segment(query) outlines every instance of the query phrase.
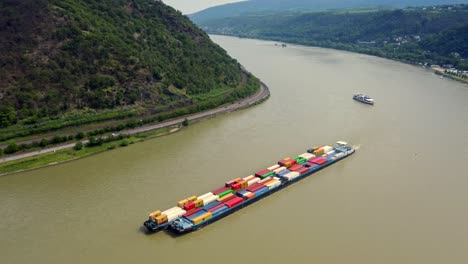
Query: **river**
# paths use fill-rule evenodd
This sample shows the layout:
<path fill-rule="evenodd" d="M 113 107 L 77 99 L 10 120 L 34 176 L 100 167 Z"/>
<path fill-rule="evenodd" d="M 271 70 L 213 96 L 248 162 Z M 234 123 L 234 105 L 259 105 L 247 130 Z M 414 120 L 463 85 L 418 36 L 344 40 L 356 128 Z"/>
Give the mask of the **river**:
<path fill-rule="evenodd" d="M 147 141 L 87 158 L 42 169 L 0 177 L 0 252 L 2 263 L 240 263 L 468 263 L 468 176 L 466 164 L 468 160 L 468 85 L 440 78 L 428 70 L 376 57 L 326 49 L 290 45 L 283 49 L 272 42 L 217 36 L 212 36 L 213 40 L 268 85 L 272 94 L 270 99 L 259 105 L 195 124 L 172 135 Z M 165 233 L 146 235 L 139 228 L 150 211 L 172 207 L 178 200 L 215 189 L 228 179 L 245 176 L 271 165 L 281 158 L 298 154 L 315 145 L 330 144 L 338 140 L 344 140 L 359 148 L 355 155 L 197 232 L 181 237 L 173 237 Z M 374 106 L 365 105 L 350 99 L 355 92 L 367 93 L 377 101 Z"/>

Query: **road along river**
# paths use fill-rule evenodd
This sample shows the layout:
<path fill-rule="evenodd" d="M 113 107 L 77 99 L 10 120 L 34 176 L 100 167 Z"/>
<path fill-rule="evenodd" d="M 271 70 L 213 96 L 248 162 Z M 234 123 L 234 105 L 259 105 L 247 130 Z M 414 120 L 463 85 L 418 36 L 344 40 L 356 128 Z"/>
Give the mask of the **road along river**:
<path fill-rule="evenodd" d="M 0 178 L 0 253 L 3 263 L 112 263 L 238 263 L 243 260 L 252 263 L 468 263 L 468 180 L 466 166 L 468 158 L 468 86 L 454 81 L 444 80 L 424 69 L 380 58 L 326 49 L 295 46 L 279 47 L 272 42 L 213 36 L 212 38 L 255 75 L 269 85 L 272 97 L 262 104 L 195 124 L 173 135 L 148 141 L 69 163 Z M 201 194 L 218 187 L 228 179 L 245 176 L 271 165 L 280 158 L 301 153 L 309 147 L 342 139 L 360 147 L 355 155 L 197 232 L 176 238 L 163 233 L 147 236 L 139 230 L 149 211 L 171 207 L 179 200 L 193 194 Z M 377 101 L 373 107 L 352 100 L 352 94 L 358 92 L 367 93 Z"/>

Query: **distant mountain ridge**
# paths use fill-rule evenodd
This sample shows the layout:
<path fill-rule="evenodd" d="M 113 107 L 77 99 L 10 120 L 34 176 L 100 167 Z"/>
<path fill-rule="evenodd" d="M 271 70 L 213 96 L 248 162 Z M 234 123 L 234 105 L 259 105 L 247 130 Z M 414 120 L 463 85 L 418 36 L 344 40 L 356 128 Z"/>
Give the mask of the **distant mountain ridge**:
<path fill-rule="evenodd" d="M 302 11 L 307 10 L 320 10 L 337 9 L 360 8 L 402 8 L 410 6 L 423 6 L 440 5 L 453 4 L 468 3 L 468 0 L 290 0 L 286 1 L 282 0 L 251 0 L 241 2 L 222 5 L 209 8 L 190 15 L 188 16 L 196 23 L 203 23 L 210 20 L 237 16 L 242 15 L 266 12 Z"/>
<path fill-rule="evenodd" d="M 159 1 L 144 0 L 2 0 L 0 7 L 0 128 L 27 119 L 26 123 L 34 123 L 36 118 L 47 118 L 77 109 L 112 109 L 131 105 L 157 113 L 188 106 L 199 107 L 198 102 L 206 97 L 211 99 L 216 97 L 209 93 L 215 90 L 234 91 L 242 81 L 242 71 L 237 61 L 228 56 L 224 50 L 212 42 L 206 34 L 179 12 Z M 217 91 L 216 96 L 226 94 Z"/>

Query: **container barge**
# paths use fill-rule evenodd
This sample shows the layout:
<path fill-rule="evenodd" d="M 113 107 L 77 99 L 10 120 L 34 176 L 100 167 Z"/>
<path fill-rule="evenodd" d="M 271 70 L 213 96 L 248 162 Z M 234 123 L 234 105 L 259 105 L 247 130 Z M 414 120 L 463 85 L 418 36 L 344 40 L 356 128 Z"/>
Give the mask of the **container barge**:
<path fill-rule="evenodd" d="M 191 232 L 223 218 L 230 214 L 251 204 L 302 179 L 328 166 L 353 154 L 356 150 L 343 141 L 338 141 L 336 146 L 324 146 L 311 148 L 305 153 L 299 155 L 292 158 L 288 157 L 281 160 L 276 164 L 247 177 L 234 179 L 225 183 L 224 186 L 212 191 L 199 196 L 192 196 L 186 199 L 179 201 L 176 206 L 164 211 L 158 210 L 149 214 L 149 219 L 143 223 L 149 232 L 155 232 L 169 228 L 174 232 L 180 234 Z"/>

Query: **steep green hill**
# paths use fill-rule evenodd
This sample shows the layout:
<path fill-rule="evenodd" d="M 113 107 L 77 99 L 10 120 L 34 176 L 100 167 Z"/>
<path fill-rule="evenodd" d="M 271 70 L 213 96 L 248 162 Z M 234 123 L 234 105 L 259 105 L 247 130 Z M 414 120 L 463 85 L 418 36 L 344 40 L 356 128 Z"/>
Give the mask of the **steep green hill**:
<path fill-rule="evenodd" d="M 455 5 L 453 6 L 440 6 L 432 8 L 414 8 L 390 10 L 354 10 L 307 12 L 265 13 L 212 20 L 199 24 L 204 29 L 210 33 L 265 39 L 355 51 L 414 63 L 451 64 L 462 69 L 468 69 L 468 5 Z"/>
<path fill-rule="evenodd" d="M 243 77 L 239 64 L 222 49 L 211 41 L 205 33 L 177 11 L 159 1 L 144 0 L 2 0 L 0 7 L 0 128 L 16 123 L 33 124 L 47 118 L 82 109 L 139 109 L 140 113 L 156 113 L 187 106 L 195 106 L 202 101 L 217 95 L 225 97 L 239 86 Z"/>

